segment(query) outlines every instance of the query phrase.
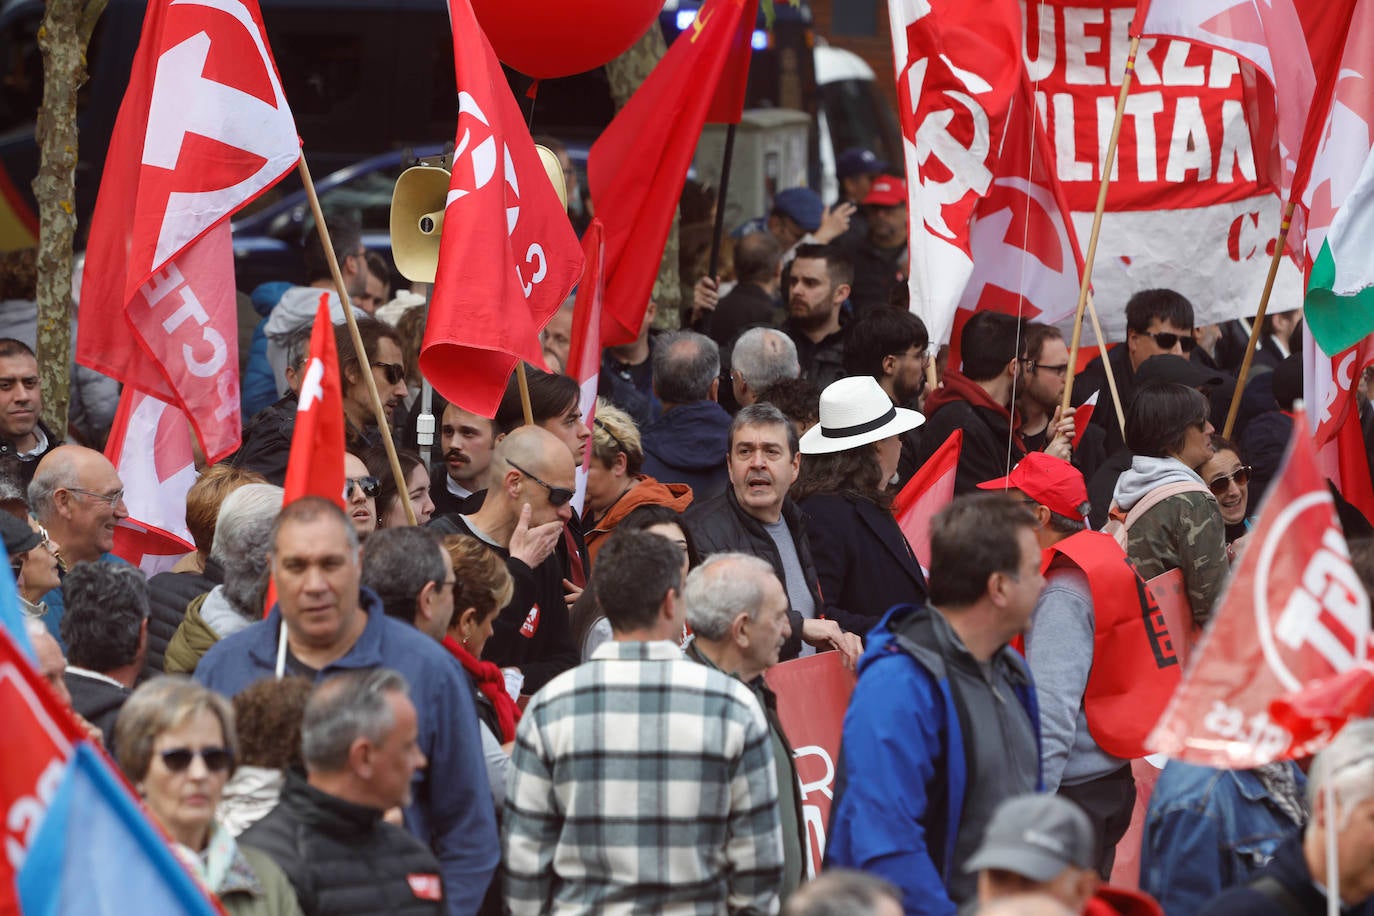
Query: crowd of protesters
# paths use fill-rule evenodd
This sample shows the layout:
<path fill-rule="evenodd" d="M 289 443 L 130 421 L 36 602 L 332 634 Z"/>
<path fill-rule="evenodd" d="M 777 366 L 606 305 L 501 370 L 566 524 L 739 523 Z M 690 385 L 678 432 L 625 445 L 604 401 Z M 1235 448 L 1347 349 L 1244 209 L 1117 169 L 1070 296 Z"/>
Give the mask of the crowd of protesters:
<path fill-rule="evenodd" d="M 385 266 L 363 256 L 359 233 L 343 225 L 332 238 L 362 339 L 336 327 L 347 436 L 343 508 L 319 497 L 281 503 L 314 302 L 333 283 L 317 241 L 307 286 L 257 290 L 267 308 L 244 374 L 247 415 L 240 450 L 202 472 L 185 499 L 194 551 L 150 579 L 111 553 L 126 486 L 87 430 L 61 436 L 39 422 L 43 397 L 31 344 L 0 339 L 0 527 L 44 677 L 109 750 L 185 862 L 230 913 L 1169 913 L 1316 913 L 1326 908 L 1327 826 L 1335 824 L 1342 913 L 1374 913 L 1374 730 L 1352 724 L 1308 769 L 1287 762 L 1235 773 L 1169 762 L 1148 804 L 1138 890 L 1107 884 L 1137 798 L 1131 766 L 1179 675 L 1151 663 L 1136 594 L 1156 575 L 1181 570 L 1191 641 L 1210 618 L 1290 434 L 1302 358 L 1287 351 L 1294 315 L 1276 316 L 1258 369 L 1242 380 L 1216 329 L 1195 327 L 1190 302 L 1170 289 L 1143 290 L 1126 303 L 1127 339 L 1076 375 L 1074 403 L 1103 391 L 1085 430 L 1059 408 L 1073 366 L 1059 330 L 998 313 L 975 313 L 940 354 L 905 303 L 905 188 L 870 153 L 849 150 L 838 162 L 843 201 L 830 209 L 805 188 L 787 192 L 733 243 L 733 285 L 702 277 L 682 330 L 657 332 L 651 303 L 637 341 L 605 351 L 594 420 L 582 417 L 576 380 L 528 367 L 529 424 L 514 379 L 493 419 L 434 398 L 439 454 L 429 463 L 418 455 L 418 347 L 425 306 L 386 304 Z M 825 651 L 858 673 L 844 726 L 822 874 L 808 866 L 809 829 L 792 746 L 764 675 L 775 664 Z M 932 522 L 924 569 L 892 511 L 894 497 L 956 430 L 963 432 L 952 501 Z M 1374 584 L 1373 528 L 1350 505 L 1339 508 L 1359 575 Z M 393 478 L 365 380 L 371 372 L 400 451 L 401 481 Z M 544 340 L 553 369 L 566 362 L 568 309 Z M 1240 421 L 1229 441 L 1215 435 L 1237 385 L 1245 386 Z M 1132 673 L 1125 696 L 1104 685 L 1104 671 Z M 1108 370 L 1121 397 L 1123 424 L 1105 395 Z M 573 506 L 585 460 L 585 501 Z M 269 577 L 277 598 L 263 617 Z"/>

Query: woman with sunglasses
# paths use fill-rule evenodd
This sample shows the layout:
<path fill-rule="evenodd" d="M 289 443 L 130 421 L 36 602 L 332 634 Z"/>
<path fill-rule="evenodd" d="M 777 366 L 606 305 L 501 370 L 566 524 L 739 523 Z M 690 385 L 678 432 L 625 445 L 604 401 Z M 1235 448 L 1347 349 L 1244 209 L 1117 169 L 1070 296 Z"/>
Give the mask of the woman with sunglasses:
<path fill-rule="evenodd" d="M 1214 434 L 1211 439 L 1215 451 L 1211 459 L 1198 470 L 1200 475 L 1217 501 L 1226 530 L 1225 538 L 1229 557 L 1234 562 L 1240 548 L 1253 523 L 1248 514 L 1248 486 L 1252 473 L 1251 468 L 1243 463 L 1237 446 L 1224 437 Z"/>
<path fill-rule="evenodd" d="M 296 916 L 302 912 L 288 879 L 272 861 L 260 852 L 239 846 L 231 834 L 215 821 L 215 812 L 234 766 L 237 746 L 233 711 L 227 700 L 186 678 L 167 676 L 144 683 L 125 702 L 114 729 L 119 764 L 144 800 L 146 812 L 170 838 L 176 853 L 231 916 Z"/>
<path fill-rule="evenodd" d="M 404 527 L 410 525 L 385 448 L 377 447 L 367 451 L 362 457 L 371 474 L 379 483 L 375 504 L 378 528 Z M 423 526 L 428 523 L 434 512 L 434 504 L 430 496 L 430 474 L 418 454 L 399 448 L 396 455 L 406 482 L 408 496 L 416 517 L 416 524 Z"/>
<path fill-rule="evenodd" d="M 345 507 L 359 540 L 364 541 L 378 526 L 377 499 L 381 489 L 381 483 L 378 477 L 372 475 L 364 461 L 356 455 L 350 452 L 345 454 Z"/>
<path fill-rule="evenodd" d="M 11 515 L 0 516 L 0 531 L 9 554 L 22 610 L 27 617 L 42 618 L 48 610 L 42 599 L 44 595 L 60 586 L 58 545 L 49 539 L 45 530 L 31 519 L 20 520 Z"/>

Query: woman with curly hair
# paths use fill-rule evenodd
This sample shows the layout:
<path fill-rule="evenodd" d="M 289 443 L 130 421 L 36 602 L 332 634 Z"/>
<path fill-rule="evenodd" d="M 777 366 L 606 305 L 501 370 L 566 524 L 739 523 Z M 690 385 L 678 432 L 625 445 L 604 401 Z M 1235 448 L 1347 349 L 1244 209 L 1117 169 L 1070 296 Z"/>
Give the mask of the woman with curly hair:
<path fill-rule="evenodd" d="M 900 434 L 919 426 L 925 419 L 915 411 L 897 407 L 872 376 L 854 376 L 834 382 L 820 394 L 820 422 L 800 438 L 801 470 L 790 494 L 804 514 L 820 588 L 826 602 L 826 615 L 846 631 L 864 635 L 895 604 L 924 602 L 928 593 L 922 571 L 891 511 L 889 485 L 894 478 L 901 453 Z"/>

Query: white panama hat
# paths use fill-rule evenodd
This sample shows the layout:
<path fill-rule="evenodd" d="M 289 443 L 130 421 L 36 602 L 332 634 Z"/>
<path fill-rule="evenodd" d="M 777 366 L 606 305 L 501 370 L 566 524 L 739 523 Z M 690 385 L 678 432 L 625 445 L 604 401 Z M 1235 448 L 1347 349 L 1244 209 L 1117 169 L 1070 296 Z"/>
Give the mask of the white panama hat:
<path fill-rule="evenodd" d="M 820 397 L 819 406 L 820 422 L 800 439 L 801 454 L 824 454 L 842 451 L 873 443 L 923 425 L 925 418 L 919 412 L 894 406 L 889 396 L 872 376 L 855 376 L 838 380 L 825 388 Z"/>

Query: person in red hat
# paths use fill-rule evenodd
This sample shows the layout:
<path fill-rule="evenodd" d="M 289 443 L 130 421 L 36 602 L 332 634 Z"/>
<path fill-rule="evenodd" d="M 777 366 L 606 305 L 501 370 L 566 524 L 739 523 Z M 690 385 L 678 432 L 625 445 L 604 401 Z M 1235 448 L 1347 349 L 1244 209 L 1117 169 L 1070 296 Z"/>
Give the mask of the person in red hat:
<path fill-rule="evenodd" d="M 1031 452 L 1006 476 L 978 484 L 980 489 L 1008 491 L 1026 501 L 1035 515 L 1046 584 L 1036 604 L 1024 650 L 1039 694 L 1044 788 L 1077 802 L 1091 818 L 1097 838 L 1092 863 L 1104 880 L 1110 876 L 1116 845 L 1128 828 L 1136 794 L 1129 760 L 1145 755 L 1144 740 L 1177 685 L 1181 668 L 1157 605 L 1114 537 L 1087 528 L 1088 500 L 1082 473 L 1067 461 L 1041 452 Z"/>
<path fill-rule="evenodd" d="M 854 279 L 849 298 L 857 318 L 870 309 L 888 304 L 892 289 L 906 280 L 908 240 L 906 183 L 899 177 L 884 174 L 875 179 L 869 192 L 862 202 L 862 211 L 868 227 L 867 235 L 853 249 Z"/>

